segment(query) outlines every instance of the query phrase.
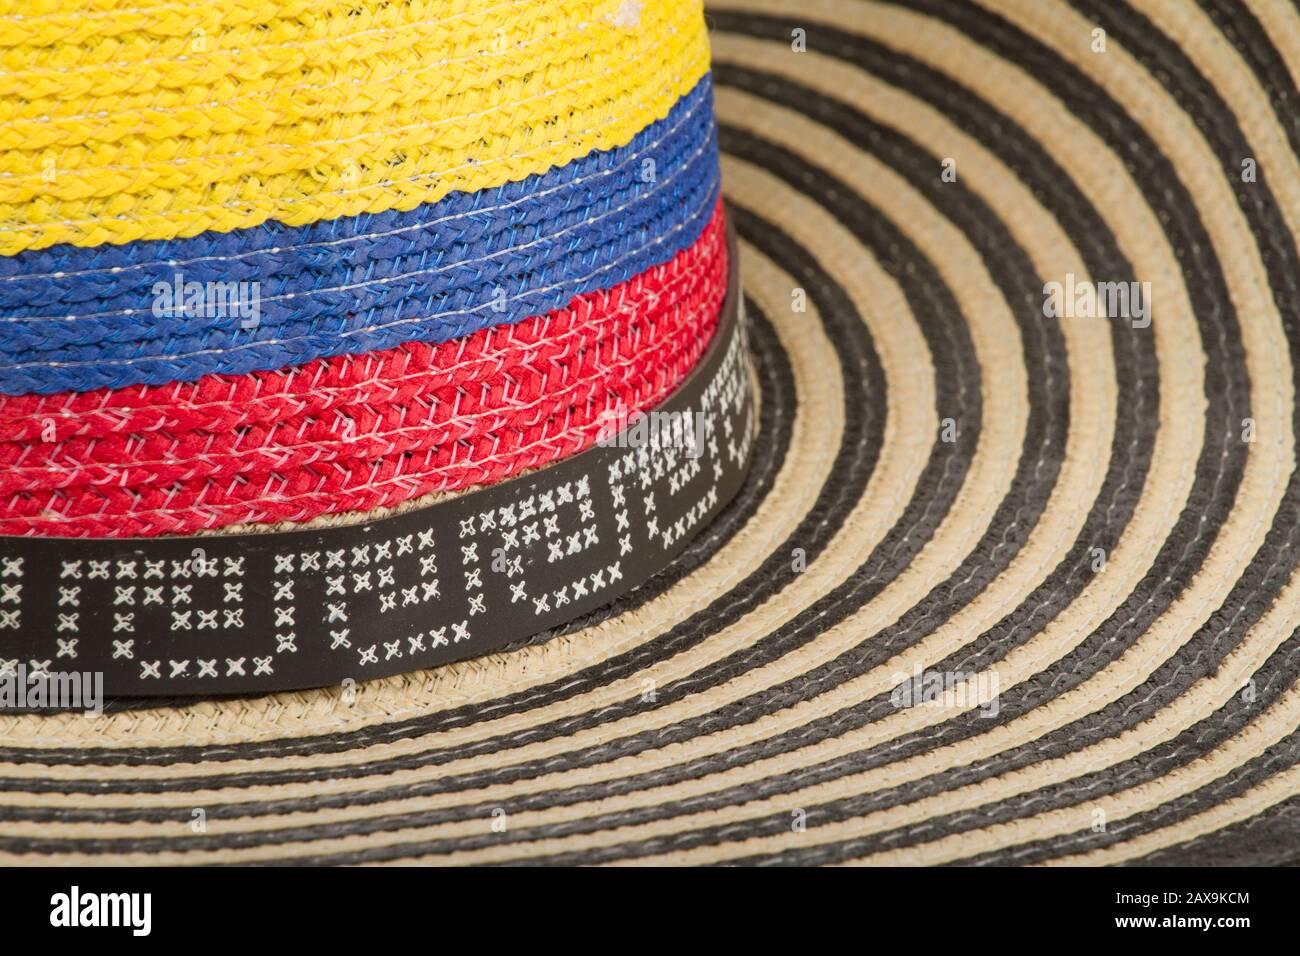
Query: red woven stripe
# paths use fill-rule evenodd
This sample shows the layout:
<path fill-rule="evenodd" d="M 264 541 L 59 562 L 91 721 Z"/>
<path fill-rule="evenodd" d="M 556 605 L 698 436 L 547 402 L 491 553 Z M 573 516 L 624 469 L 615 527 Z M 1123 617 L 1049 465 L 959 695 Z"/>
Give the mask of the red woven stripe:
<path fill-rule="evenodd" d="M 594 442 L 607 409 L 645 410 L 661 402 L 697 363 L 716 326 L 727 279 L 721 207 L 699 240 L 669 261 L 620 286 L 575 298 L 565 309 L 435 346 L 415 343 L 362 356 L 341 356 L 277 372 L 208 377 L 190 383 L 46 396 L 0 397 L 0 533 L 51 536 L 143 536 L 184 533 L 248 522 L 300 521 L 327 514 L 393 505 L 432 492 L 490 483 L 582 450 Z"/>

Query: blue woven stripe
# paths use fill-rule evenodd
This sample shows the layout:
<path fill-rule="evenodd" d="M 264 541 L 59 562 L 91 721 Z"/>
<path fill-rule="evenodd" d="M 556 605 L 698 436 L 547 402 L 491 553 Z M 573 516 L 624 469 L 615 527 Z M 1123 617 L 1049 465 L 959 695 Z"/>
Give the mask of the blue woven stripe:
<path fill-rule="evenodd" d="M 665 118 L 644 130 L 624 148 L 594 153 L 558 169 L 492 190 L 457 194 L 415 209 L 325 221 L 297 228 L 274 223 L 230 233 L 89 248 L 61 246 L 0 259 L 0 394 L 48 393 L 191 380 L 210 373 L 242 373 L 303 363 L 321 357 L 387 348 L 409 341 L 442 341 L 565 306 L 573 296 L 626 281 L 695 242 L 709 219 L 720 191 L 710 81 L 707 75 Z M 253 283 L 239 293 L 245 305 L 256 301 L 256 324 L 241 315 L 155 314 L 156 283 L 174 286 L 178 275 L 182 283 Z"/>

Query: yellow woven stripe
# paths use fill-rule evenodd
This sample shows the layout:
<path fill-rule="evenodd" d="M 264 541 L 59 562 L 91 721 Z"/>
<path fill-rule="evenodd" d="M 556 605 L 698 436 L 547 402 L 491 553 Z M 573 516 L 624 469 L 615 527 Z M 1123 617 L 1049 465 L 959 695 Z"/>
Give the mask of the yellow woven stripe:
<path fill-rule="evenodd" d="M 414 207 L 454 191 L 488 188 L 544 171 L 594 150 L 622 146 L 694 86 L 709 66 L 700 0 L 206 0 L 0 0 L 0 254 L 65 242 L 87 245 L 231 230 L 273 219 L 296 225 L 331 217 Z"/>

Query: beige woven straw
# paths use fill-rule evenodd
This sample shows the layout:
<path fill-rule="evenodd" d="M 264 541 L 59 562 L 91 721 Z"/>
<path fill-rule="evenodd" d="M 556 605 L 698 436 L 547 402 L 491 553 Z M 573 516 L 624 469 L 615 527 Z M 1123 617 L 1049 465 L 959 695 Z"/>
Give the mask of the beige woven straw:
<path fill-rule="evenodd" d="M 1032 864 L 1282 863 L 1295 860 L 1300 812 L 1300 610 L 1296 374 L 1300 364 L 1300 13 L 1281 0 L 983 0 L 979 3 L 726 0 L 709 7 L 725 189 L 738 235 L 762 412 L 752 472 L 740 496 L 670 571 L 606 612 L 508 653 L 360 686 L 262 698 L 124 706 L 94 721 L 71 715 L 0 717 L 0 859 L 9 863 L 374 862 Z M 1089 315 L 1087 286 L 1104 296 L 1125 292 L 1120 315 Z"/>

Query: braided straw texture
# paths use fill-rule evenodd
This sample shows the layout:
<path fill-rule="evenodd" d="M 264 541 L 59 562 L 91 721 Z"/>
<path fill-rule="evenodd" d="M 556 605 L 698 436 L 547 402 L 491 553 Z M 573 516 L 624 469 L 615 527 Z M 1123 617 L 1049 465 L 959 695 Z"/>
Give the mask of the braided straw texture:
<path fill-rule="evenodd" d="M 699 2 L 423 0 L 216 0 L 199 4 L 141 3 L 136 0 L 5 0 L 0 3 L 0 255 L 66 243 L 82 246 L 184 236 L 254 226 L 271 219 L 294 225 L 340 216 L 411 209 L 454 192 L 484 189 L 534 175 L 595 150 L 620 146 L 671 108 L 707 71 L 707 41 Z"/>
<path fill-rule="evenodd" d="M 717 203 L 698 243 L 624 284 L 576 298 L 565 309 L 435 346 L 415 343 L 363 356 L 342 356 L 280 371 L 240 376 L 208 376 L 193 383 L 61 395 L 0 398 L 0 422 L 7 440 L 0 444 L 0 534 L 135 536 L 192 532 L 239 523 L 306 520 L 325 514 L 389 506 L 427 494 L 490 483 L 588 448 L 615 409 L 626 413 L 655 406 L 688 375 L 713 335 L 725 291 L 727 266 L 721 205 Z"/>
<path fill-rule="evenodd" d="M 411 341 L 442 341 L 561 308 L 575 295 L 624 282 L 696 241 L 712 213 L 719 189 L 711 90 L 707 76 L 665 116 L 618 149 L 596 151 L 558 169 L 501 187 L 450 196 L 410 211 L 348 217 L 295 227 L 273 222 L 231 233 L 208 232 L 186 239 L 33 251 L 0 260 L 0 393 L 51 392 L 194 380 L 202 375 L 272 369 L 333 355 L 389 348 Z M 156 289 L 176 282 L 258 288 L 258 316 L 253 323 L 215 310 L 158 311 Z"/>

